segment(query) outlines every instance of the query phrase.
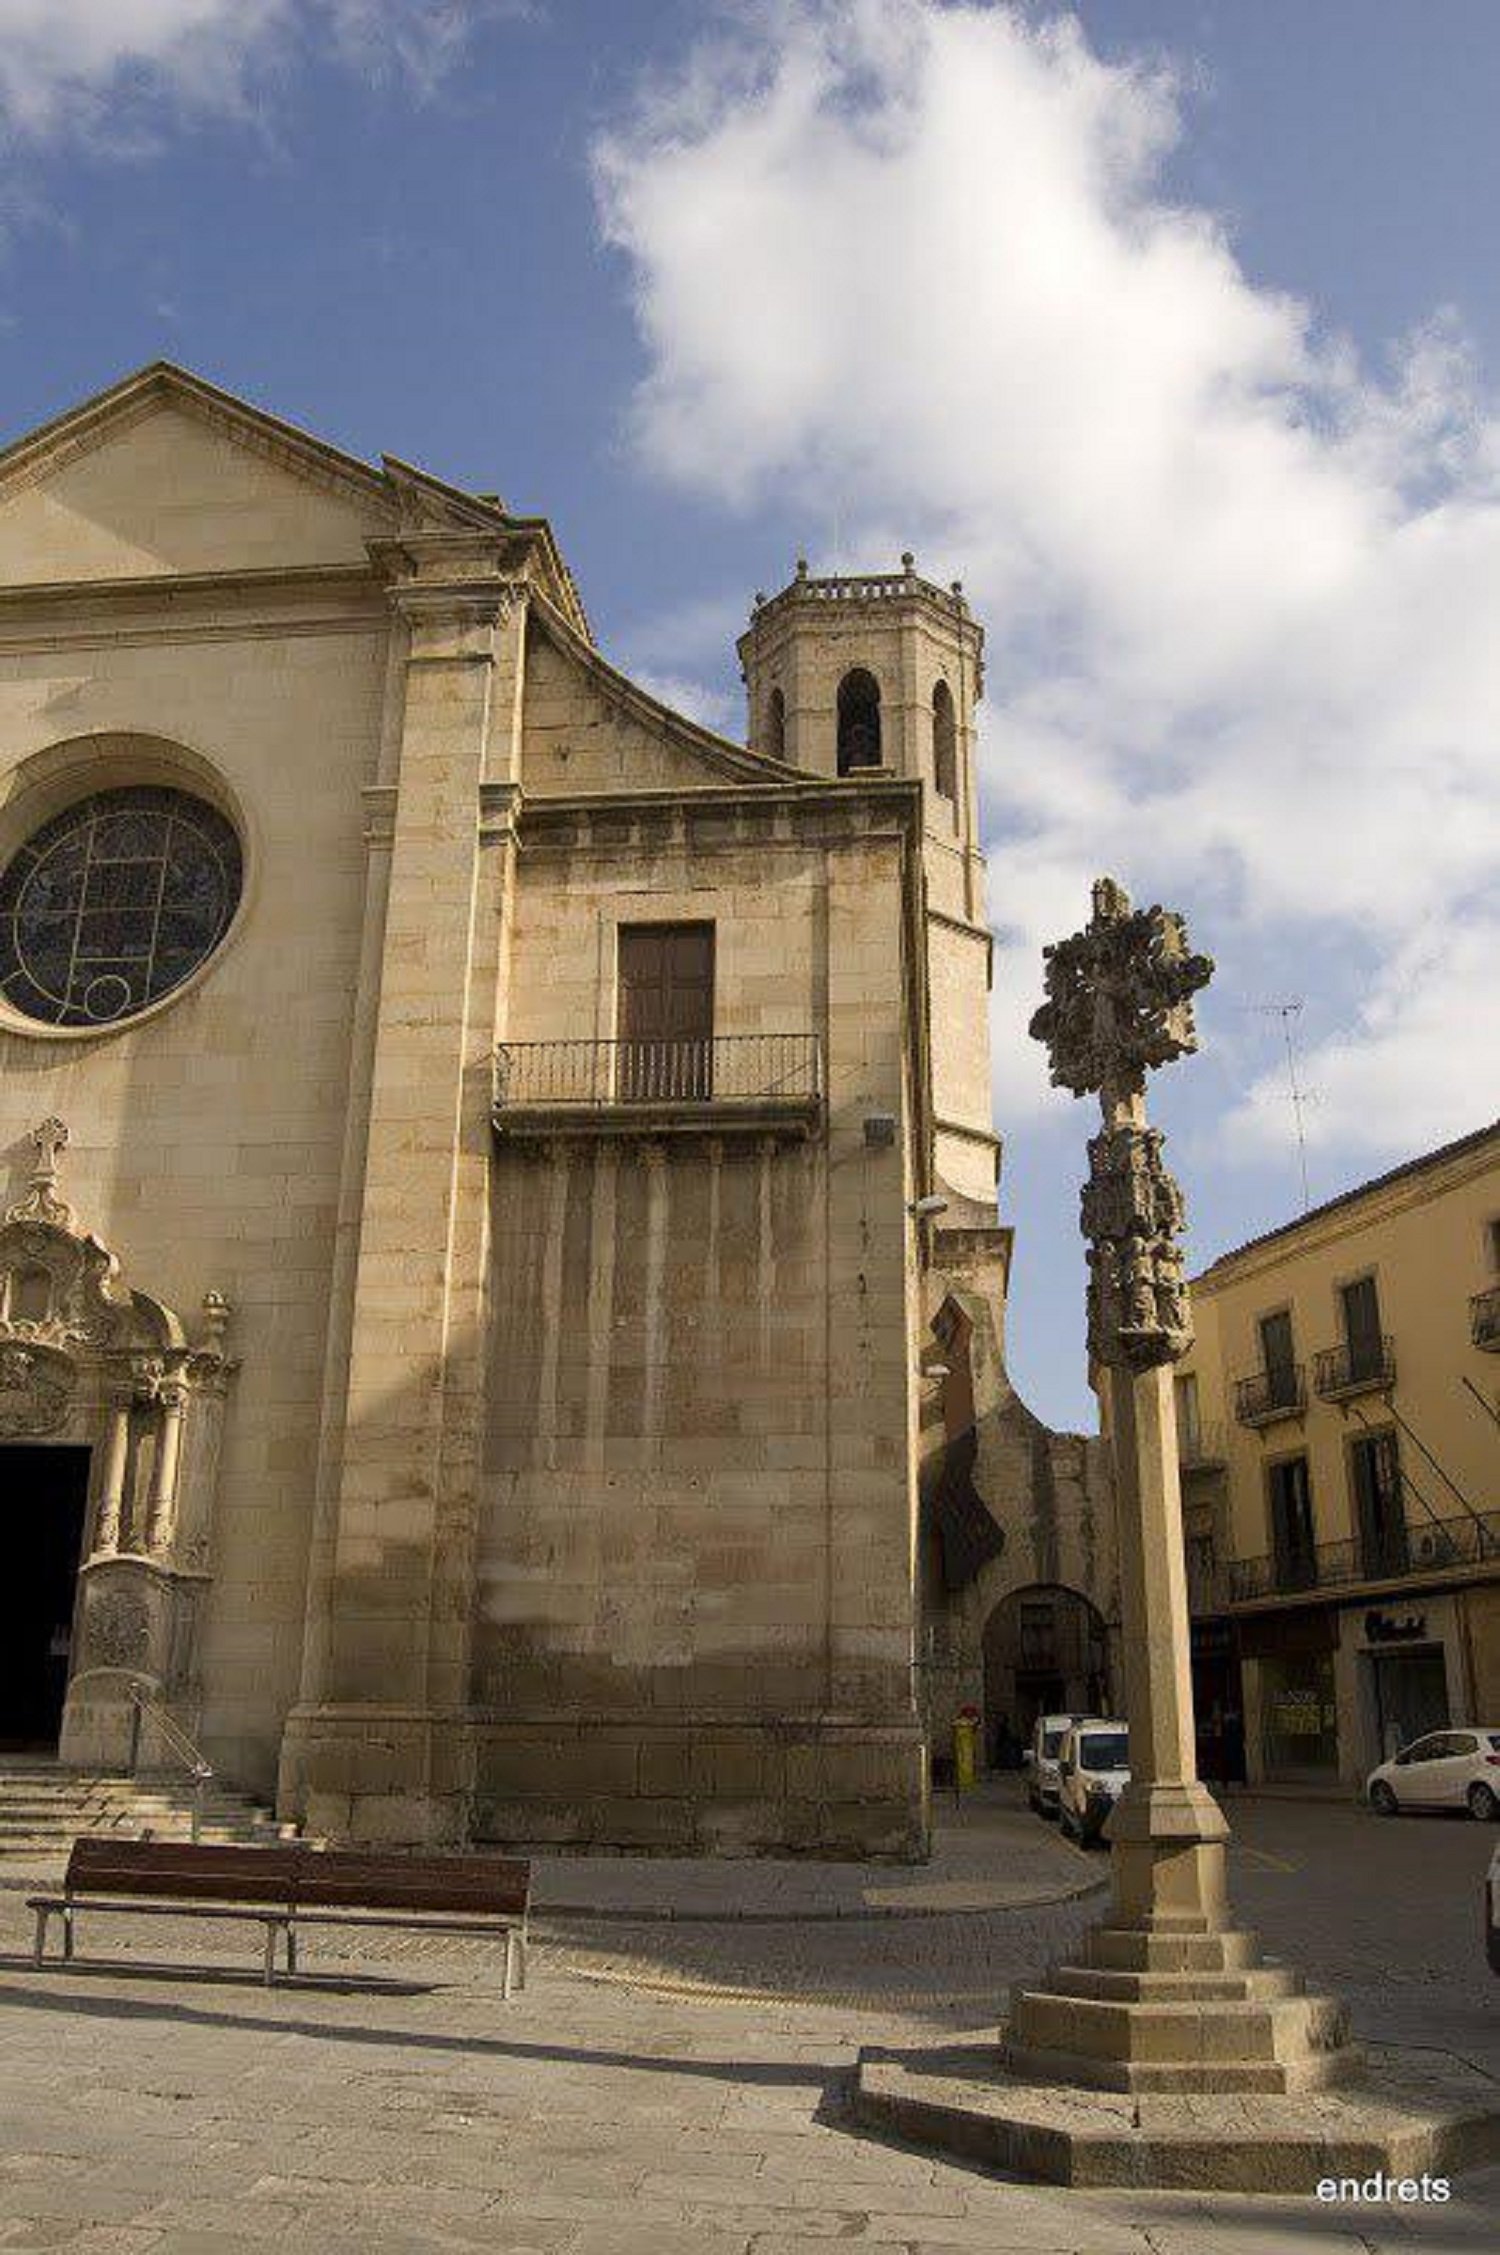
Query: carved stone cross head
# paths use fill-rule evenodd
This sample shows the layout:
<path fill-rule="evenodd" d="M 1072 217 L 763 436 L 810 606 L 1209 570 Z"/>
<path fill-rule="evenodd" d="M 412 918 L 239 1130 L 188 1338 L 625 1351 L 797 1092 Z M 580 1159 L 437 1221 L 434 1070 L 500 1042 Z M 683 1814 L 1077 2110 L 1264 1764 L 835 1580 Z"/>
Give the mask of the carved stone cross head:
<path fill-rule="evenodd" d="M 1197 1048 L 1191 997 L 1213 976 L 1213 959 L 1190 950 L 1182 916 L 1157 906 L 1135 911 L 1125 890 L 1107 876 L 1094 883 L 1092 916 L 1086 928 L 1044 949 L 1046 1001 L 1031 1018 L 1030 1033 L 1048 1048 L 1051 1081 L 1077 1095 L 1099 1093 L 1106 1122 L 1138 1117 L 1147 1072 Z"/>
<path fill-rule="evenodd" d="M 70 1229 L 74 1218 L 72 1208 L 56 1195 L 60 1156 L 70 1141 L 69 1129 L 61 1119 L 51 1115 L 30 1131 L 28 1138 L 36 1154 L 27 1195 L 19 1204 L 9 1208 L 4 1216 L 7 1222 L 38 1221 Z"/>

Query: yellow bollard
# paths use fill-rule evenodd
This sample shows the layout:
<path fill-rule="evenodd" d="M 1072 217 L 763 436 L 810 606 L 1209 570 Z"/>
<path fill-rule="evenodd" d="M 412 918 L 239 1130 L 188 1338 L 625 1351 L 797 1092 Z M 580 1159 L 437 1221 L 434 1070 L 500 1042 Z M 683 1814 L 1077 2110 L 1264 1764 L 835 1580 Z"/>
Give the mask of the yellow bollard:
<path fill-rule="evenodd" d="M 953 1726 L 954 1787 L 956 1796 L 972 1790 L 977 1782 L 977 1753 L 979 1722 L 978 1710 L 969 1705 L 959 1710 Z"/>

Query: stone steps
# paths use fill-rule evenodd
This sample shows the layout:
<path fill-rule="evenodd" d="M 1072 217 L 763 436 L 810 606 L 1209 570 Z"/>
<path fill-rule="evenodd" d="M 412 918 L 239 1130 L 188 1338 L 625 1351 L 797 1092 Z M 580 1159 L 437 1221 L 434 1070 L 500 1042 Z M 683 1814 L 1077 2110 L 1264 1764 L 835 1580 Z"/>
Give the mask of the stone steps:
<path fill-rule="evenodd" d="M 187 1840 L 192 1836 L 195 1796 L 190 1780 L 71 1772 L 33 1758 L 0 1758 L 0 1860 L 60 1856 L 78 1835 Z M 262 1844 L 281 1836 L 271 1812 L 249 1796 L 215 1783 L 204 1789 L 199 1806 L 199 1839 L 206 1844 Z"/>

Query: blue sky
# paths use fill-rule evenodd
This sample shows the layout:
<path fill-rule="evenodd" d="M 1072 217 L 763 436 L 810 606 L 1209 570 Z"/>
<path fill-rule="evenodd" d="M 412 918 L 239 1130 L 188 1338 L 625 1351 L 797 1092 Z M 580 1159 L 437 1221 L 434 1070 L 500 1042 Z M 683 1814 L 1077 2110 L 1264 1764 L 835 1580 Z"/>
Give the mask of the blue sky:
<path fill-rule="evenodd" d="M 1158 1084 L 1198 1261 L 1295 1211 L 1300 1193 L 1272 1000 L 1300 998 L 1312 1194 L 1320 1198 L 1495 1114 L 1500 604 L 1500 297 L 1489 236 L 1500 197 L 1500 14 L 1488 0 L 1098 0 L 1075 9 L 927 5 L 924 0 L 791 0 L 722 8 L 671 0 L 0 0 L 0 425 L 15 434 L 157 354 L 171 357 L 368 457 L 387 450 L 553 518 L 606 651 L 720 725 L 740 729 L 731 641 L 754 588 L 779 586 L 793 559 L 887 567 L 906 544 L 936 576 L 962 575 L 991 633 L 983 763 L 998 954 L 996 1105 L 1008 1146 L 1004 1207 L 1018 1228 L 1010 1359 L 1029 1399 L 1058 1422 L 1085 1418 L 1076 1201 L 1086 1114 L 1050 1093 L 1021 1027 L 1037 995 L 1039 944 L 1077 922 L 1096 866 L 1184 909 L 1221 970 L 1201 1009 L 1204 1054 Z"/>

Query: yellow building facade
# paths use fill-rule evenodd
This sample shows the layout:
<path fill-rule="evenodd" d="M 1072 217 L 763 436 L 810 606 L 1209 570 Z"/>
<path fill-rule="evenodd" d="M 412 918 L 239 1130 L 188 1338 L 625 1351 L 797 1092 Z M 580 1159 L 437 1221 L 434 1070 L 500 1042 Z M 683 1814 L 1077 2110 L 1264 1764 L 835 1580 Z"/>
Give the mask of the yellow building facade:
<path fill-rule="evenodd" d="M 1244 1766 L 1252 1780 L 1352 1783 L 1412 1736 L 1451 1723 L 1495 1723 L 1500 1705 L 1500 1127 L 1485 1128 L 1393 1171 L 1220 1258 L 1192 1283 L 1196 1342 L 1178 1377 L 1178 1415 L 1200 1743 L 1208 1775 Z"/>

